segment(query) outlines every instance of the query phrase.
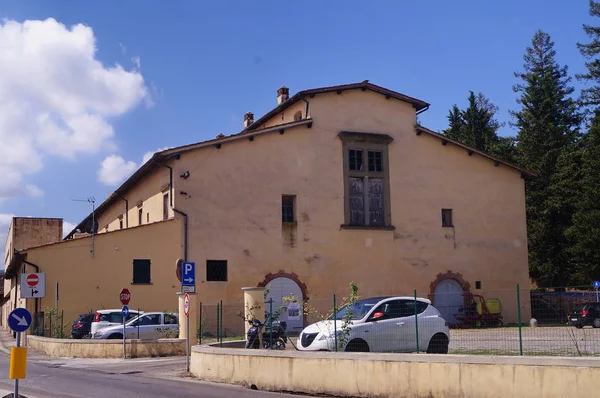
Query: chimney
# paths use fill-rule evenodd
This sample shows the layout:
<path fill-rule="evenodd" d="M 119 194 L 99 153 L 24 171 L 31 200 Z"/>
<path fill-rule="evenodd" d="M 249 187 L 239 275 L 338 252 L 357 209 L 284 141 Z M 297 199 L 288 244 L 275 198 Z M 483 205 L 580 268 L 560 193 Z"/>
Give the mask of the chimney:
<path fill-rule="evenodd" d="M 283 86 L 277 90 L 277 99 L 278 105 L 279 105 L 286 101 L 289 97 L 289 88 Z"/>
<path fill-rule="evenodd" d="M 253 113 L 249 112 L 247 112 L 244 116 L 244 123 L 243 121 L 244 128 L 248 128 L 253 122 L 254 124 L 254 117 Z"/>

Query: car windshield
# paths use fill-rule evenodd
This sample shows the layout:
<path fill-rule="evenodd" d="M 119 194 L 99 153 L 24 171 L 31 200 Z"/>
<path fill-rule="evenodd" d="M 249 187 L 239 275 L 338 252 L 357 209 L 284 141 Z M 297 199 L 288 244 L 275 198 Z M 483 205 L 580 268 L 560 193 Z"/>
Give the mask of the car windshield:
<path fill-rule="evenodd" d="M 340 320 L 349 315 L 351 320 L 357 320 L 361 319 L 378 303 L 382 300 L 381 296 L 376 298 L 371 298 L 359 300 L 355 301 L 354 303 L 345 305 L 339 309 L 336 315 L 336 319 Z M 334 319 L 333 315 L 327 319 Z"/>

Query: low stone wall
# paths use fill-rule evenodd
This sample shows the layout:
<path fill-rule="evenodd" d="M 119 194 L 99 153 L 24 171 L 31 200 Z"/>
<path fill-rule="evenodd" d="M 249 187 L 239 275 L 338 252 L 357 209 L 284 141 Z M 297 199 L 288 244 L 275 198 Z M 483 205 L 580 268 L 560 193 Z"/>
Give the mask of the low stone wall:
<path fill-rule="evenodd" d="M 27 338 L 27 346 L 32 348 L 47 355 L 61 357 L 86 358 L 123 358 L 123 344 L 122 340 L 103 340 L 81 339 L 57 339 L 30 335 Z M 126 342 L 126 354 L 128 358 L 178 356 L 185 355 L 186 351 L 186 339 L 169 339 L 147 340 L 128 339 Z"/>
<path fill-rule="evenodd" d="M 600 358 L 522 357 L 501 357 L 454 355 L 402 354 L 342 353 L 252 350 L 206 346 L 192 346 L 190 370 L 194 375 L 203 380 L 253 386 L 260 390 L 277 391 L 291 391 L 312 394 L 326 394 L 357 397 L 381 397 L 450 398 L 456 397 L 475 398 L 519 398 L 524 397 L 554 398 L 570 396 L 596 396 L 600 377 Z"/>

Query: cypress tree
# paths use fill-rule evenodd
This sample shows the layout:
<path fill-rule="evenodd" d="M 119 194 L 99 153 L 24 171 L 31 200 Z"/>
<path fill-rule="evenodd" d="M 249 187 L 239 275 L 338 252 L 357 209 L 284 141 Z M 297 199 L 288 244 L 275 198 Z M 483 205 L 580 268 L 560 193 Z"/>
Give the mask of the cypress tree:
<path fill-rule="evenodd" d="M 522 167 L 536 172 L 537 177 L 526 181 L 526 192 L 529 262 L 531 276 L 539 285 L 561 287 L 573 282 L 572 263 L 569 251 L 569 241 L 565 235 L 566 230 L 571 226 L 574 210 L 571 192 L 573 185 L 574 169 L 569 173 L 564 173 L 574 159 L 575 146 L 578 140 L 581 116 L 577 111 L 576 101 L 571 96 L 575 89 L 569 85 L 571 80 L 567 72 L 567 67 L 558 65 L 555 58 L 554 44 L 548 34 L 538 30 L 534 35 L 531 46 L 527 48 L 524 57 L 524 70 L 514 74 L 521 81 L 512 88 L 521 95 L 517 101 L 521 106 L 520 110 L 512 113 L 515 120 L 514 125 L 518 130 L 517 141 L 517 161 Z"/>

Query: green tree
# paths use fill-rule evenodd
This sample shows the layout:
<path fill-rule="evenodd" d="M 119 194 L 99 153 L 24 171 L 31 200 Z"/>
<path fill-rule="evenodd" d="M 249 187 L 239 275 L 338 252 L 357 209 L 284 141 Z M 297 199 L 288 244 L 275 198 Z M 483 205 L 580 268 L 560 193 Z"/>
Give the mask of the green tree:
<path fill-rule="evenodd" d="M 592 117 L 589 121 L 587 131 L 583 138 L 580 146 L 579 157 L 581 165 L 579 189 L 575 198 L 575 213 L 573 217 L 573 224 L 567 231 L 567 236 L 572 243 L 571 253 L 575 262 L 574 272 L 579 276 L 582 284 L 588 284 L 593 280 L 600 279 L 600 252 L 597 245 L 600 240 L 600 26 L 583 25 L 584 32 L 592 39 L 588 44 L 577 43 L 580 53 L 586 58 L 587 73 L 577 75 L 578 79 L 592 84 L 581 91 L 580 101 L 588 110 Z M 589 0 L 589 15 L 600 18 L 600 2 Z"/>
<path fill-rule="evenodd" d="M 476 149 L 510 162 L 514 161 L 515 151 L 514 139 L 509 137 L 498 137 L 497 130 L 503 125 L 495 118 L 498 108 L 493 104 L 481 93 L 476 94 L 470 90 L 468 99 L 469 105 L 465 110 L 461 110 L 457 105 L 454 104 L 448 115 L 449 127 L 442 133 L 450 138 L 463 143 Z"/>
<path fill-rule="evenodd" d="M 574 173 L 568 174 L 562 173 L 560 167 L 569 167 L 568 161 L 575 149 L 579 136 L 579 127 L 581 123 L 581 116 L 578 112 L 576 102 L 571 96 L 575 89 L 569 85 L 571 80 L 568 75 L 566 66 L 560 66 L 555 59 L 556 53 L 553 42 L 548 34 L 539 30 L 534 35 L 531 46 L 527 47 L 524 57 L 524 70 L 514 74 L 521 81 L 512 88 L 521 95 L 517 101 L 522 107 L 519 111 L 511 112 L 515 120 L 513 124 L 518 130 L 516 159 L 519 165 L 536 173 L 537 177 L 526 181 L 526 193 L 529 263 L 532 278 L 542 286 L 564 286 L 572 281 L 572 263 L 569 253 L 569 242 L 564 232 L 571 226 L 574 209 L 570 188 L 573 182 Z"/>

